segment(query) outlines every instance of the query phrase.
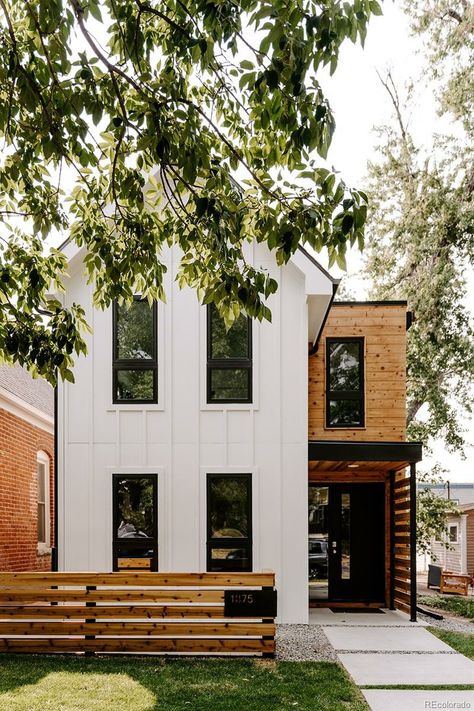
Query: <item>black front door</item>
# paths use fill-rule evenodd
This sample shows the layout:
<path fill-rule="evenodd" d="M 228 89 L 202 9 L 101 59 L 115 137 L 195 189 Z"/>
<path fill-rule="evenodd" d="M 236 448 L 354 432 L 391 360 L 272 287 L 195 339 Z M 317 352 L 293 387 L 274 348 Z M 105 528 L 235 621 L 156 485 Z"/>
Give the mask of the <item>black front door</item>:
<path fill-rule="evenodd" d="M 348 484 L 310 485 L 309 536 L 310 599 L 349 602 L 383 602 L 385 598 L 385 540 L 384 483 L 367 483 L 363 484 Z"/>

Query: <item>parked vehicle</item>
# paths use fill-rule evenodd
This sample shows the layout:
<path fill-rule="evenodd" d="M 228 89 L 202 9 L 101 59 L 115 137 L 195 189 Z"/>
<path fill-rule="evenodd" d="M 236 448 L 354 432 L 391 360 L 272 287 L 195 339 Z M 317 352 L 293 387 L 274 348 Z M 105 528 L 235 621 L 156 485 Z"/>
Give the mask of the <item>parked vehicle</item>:
<path fill-rule="evenodd" d="M 328 563 L 327 559 L 328 553 L 328 543 L 326 539 L 313 539 L 309 538 L 309 580 L 323 579 L 327 579 L 328 571 Z"/>

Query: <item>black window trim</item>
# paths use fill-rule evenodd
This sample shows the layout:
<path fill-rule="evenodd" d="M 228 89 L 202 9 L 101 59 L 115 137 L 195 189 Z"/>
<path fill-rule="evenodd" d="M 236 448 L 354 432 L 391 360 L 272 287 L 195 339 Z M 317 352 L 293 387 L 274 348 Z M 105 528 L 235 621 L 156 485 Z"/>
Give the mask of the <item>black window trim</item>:
<path fill-rule="evenodd" d="M 325 416 L 325 427 L 328 429 L 357 429 L 365 427 L 365 337 L 335 337 L 326 337 L 326 345 L 325 354 L 326 358 L 325 389 L 325 405 L 326 409 Z M 342 390 L 330 390 L 330 346 L 335 343 L 358 343 L 359 349 L 359 390 L 350 390 L 346 391 Z M 345 423 L 335 424 L 330 422 L 330 402 L 335 400 L 357 400 L 360 404 L 360 411 L 361 415 L 360 422 L 356 424 L 352 423 Z"/>
<path fill-rule="evenodd" d="M 127 405 L 144 404 L 158 404 L 158 347 L 157 342 L 158 338 L 157 321 L 157 302 L 153 301 L 152 310 L 153 336 L 152 342 L 153 344 L 153 354 L 151 359 L 119 359 L 118 354 L 118 341 L 117 334 L 118 312 L 118 303 L 115 299 L 113 303 L 112 318 L 113 323 L 112 366 L 113 371 L 112 384 L 112 400 L 113 404 L 123 404 Z M 153 373 L 153 395 L 151 399 L 119 399 L 117 395 L 117 374 L 119 370 L 151 370 Z M 134 301 L 148 301 L 139 295 L 134 295 Z"/>
<path fill-rule="evenodd" d="M 131 548 L 139 549 L 141 548 L 145 549 L 153 547 L 154 554 L 151 560 L 150 571 L 159 571 L 158 526 L 158 474 L 154 473 L 140 473 L 114 472 L 112 475 L 112 506 L 113 510 L 112 521 L 112 553 L 113 557 L 112 564 L 113 573 L 119 571 L 117 560 L 118 552 L 119 548 L 127 548 L 129 543 Z M 154 507 L 153 528 L 154 534 L 153 538 L 135 538 L 125 539 L 117 537 L 117 533 L 119 522 L 119 516 L 117 495 L 117 482 L 122 479 L 133 479 L 136 478 L 143 478 L 152 480 L 153 484 L 153 503 Z"/>
<path fill-rule="evenodd" d="M 246 549 L 248 563 L 248 567 L 244 569 L 240 567 L 235 572 L 253 572 L 253 528 L 252 513 L 253 509 L 252 492 L 252 473 L 213 472 L 207 473 L 206 488 L 206 570 L 212 573 L 212 549 L 215 548 L 233 549 L 238 548 Z M 210 499 L 211 483 L 213 479 L 223 479 L 221 478 L 242 479 L 248 482 L 248 493 L 247 512 L 248 534 L 245 538 L 228 537 L 216 538 L 212 538 L 212 530 L 210 512 Z"/>
<path fill-rule="evenodd" d="M 212 330 L 211 326 L 212 310 L 213 304 L 208 304 L 206 318 L 207 340 L 206 394 L 207 396 L 207 404 L 253 404 L 253 364 L 252 319 L 247 315 L 247 333 L 248 355 L 246 358 L 212 358 Z M 211 386 L 211 375 L 213 370 L 224 370 L 227 369 L 238 369 L 247 371 L 247 380 L 248 394 L 247 398 L 231 398 L 221 399 L 212 397 Z"/>

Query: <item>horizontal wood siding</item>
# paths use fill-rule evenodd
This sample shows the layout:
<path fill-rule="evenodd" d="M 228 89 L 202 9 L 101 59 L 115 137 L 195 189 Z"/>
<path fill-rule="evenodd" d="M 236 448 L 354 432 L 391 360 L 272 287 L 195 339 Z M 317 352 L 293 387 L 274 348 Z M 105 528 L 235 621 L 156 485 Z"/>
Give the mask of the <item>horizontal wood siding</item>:
<path fill-rule="evenodd" d="M 394 607 L 410 615 L 411 568 L 410 555 L 411 551 L 410 544 L 410 477 L 403 474 L 396 474 L 395 479 L 393 496 L 394 506 L 393 539 L 394 551 L 393 561 L 394 565 L 393 587 L 394 595 Z"/>
<path fill-rule="evenodd" d="M 446 549 L 442 542 L 438 541 L 433 541 L 431 545 L 431 551 L 433 562 L 433 564 L 440 566 L 443 570 L 458 573 L 464 573 L 462 562 L 462 550 L 461 541 L 457 544 L 450 543 L 450 549 Z"/>
<path fill-rule="evenodd" d="M 404 441 L 406 432 L 406 306 L 398 304 L 377 305 L 369 304 L 339 305 L 335 302 L 331 309 L 322 335 L 317 353 L 309 358 L 309 440 L 390 441 Z M 365 428 L 337 428 L 329 429 L 325 427 L 325 365 L 326 337 L 365 337 L 365 404 L 366 424 Z"/>
<path fill-rule="evenodd" d="M 195 654 L 247 654 L 273 656 L 275 649 L 275 623 L 273 618 L 225 617 L 224 590 L 275 588 L 274 573 L 206 573 L 200 574 L 128 573 L 62 573 L 0 573 L 0 651 L 24 653 L 78 652 L 87 653 L 101 652 Z"/>
<path fill-rule="evenodd" d="M 466 534 L 467 556 L 467 574 L 474 576 L 474 508 L 465 512 L 467 516 L 466 521 Z"/>

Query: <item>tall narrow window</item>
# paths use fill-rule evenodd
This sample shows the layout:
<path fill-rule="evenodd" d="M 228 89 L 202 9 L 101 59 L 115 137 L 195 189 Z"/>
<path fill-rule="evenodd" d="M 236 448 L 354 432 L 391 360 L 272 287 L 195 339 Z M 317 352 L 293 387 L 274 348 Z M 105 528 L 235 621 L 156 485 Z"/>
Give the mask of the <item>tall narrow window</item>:
<path fill-rule="evenodd" d="M 228 331 L 215 306 L 211 303 L 207 310 L 207 403 L 248 403 L 252 402 L 252 323 L 250 318 L 241 314 L 239 318 Z"/>
<path fill-rule="evenodd" d="M 151 307 L 147 300 L 136 297 L 131 305 L 114 302 L 113 313 L 113 403 L 156 403 L 158 399 L 157 326 L 157 306 L 155 302 Z"/>
<path fill-rule="evenodd" d="M 50 547 L 50 513 L 49 509 L 50 505 L 50 462 L 49 458 L 45 453 L 41 451 L 37 453 L 37 516 L 38 544 L 43 547 Z"/>
<path fill-rule="evenodd" d="M 207 570 L 211 572 L 228 571 L 252 571 L 252 515 L 251 492 L 251 474 L 208 474 L 207 481 Z"/>
<path fill-rule="evenodd" d="M 364 365 L 363 358 L 364 338 L 326 338 L 326 427 L 363 427 L 365 422 L 364 403 Z"/>
<path fill-rule="evenodd" d="M 158 570 L 157 495 L 157 475 L 127 474 L 114 474 L 113 479 L 113 570 Z"/>

